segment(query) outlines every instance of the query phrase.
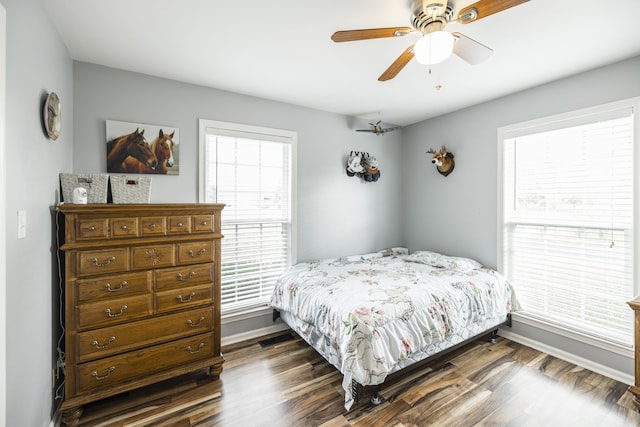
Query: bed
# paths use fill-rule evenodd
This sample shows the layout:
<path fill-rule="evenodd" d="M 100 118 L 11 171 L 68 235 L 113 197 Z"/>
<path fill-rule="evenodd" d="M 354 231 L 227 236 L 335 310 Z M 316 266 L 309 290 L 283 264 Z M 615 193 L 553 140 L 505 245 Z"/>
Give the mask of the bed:
<path fill-rule="evenodd" d="M 495 330 L 510 319 L 510 313 L 518 309 L 518 303 L 513 289 L 503 276 L 494 270 L 482 267 L 478 262 L 467 258 L 447 256 L 429 251 L 417 251 L 410 254 L 406 248 L 391 248 L 374 253 L 300 263 L 293 266 L 277 280 L 271 300 L 271 306 L 287 325 L 342 373 L 346 410 L 350 410 L 356 398 L 356 386 L 381 385 L 389 375 L 470 340 Z"/>

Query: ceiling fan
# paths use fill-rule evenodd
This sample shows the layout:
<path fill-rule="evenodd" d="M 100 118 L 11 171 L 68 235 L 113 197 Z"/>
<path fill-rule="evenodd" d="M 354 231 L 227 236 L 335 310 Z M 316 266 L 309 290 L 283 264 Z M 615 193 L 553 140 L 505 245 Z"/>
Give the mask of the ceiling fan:
<path fill-rule="evenodd" d="M 368 123 L 373 127 L 370 129 L 356 129 L 357 132 L 371 132 L 379 136 L 379 135 L 383 135 L 388 132 L 396 130 L 401 128 L 400 126 L 396 126 L 387 128 L 384 128 L 382 125 L 381 120 L 379 120 L 375 123 Z"/>
<path fill-rule="evenodd" d="M 453 1 L 441 0 L 412 0 L 412 12 L 411 21 L 412 27 L 397 27 L 351 30 L 337 31 L 330 38 L 335 42 L 342 42 L 404 36 L 410 34 L 419 33 L 423 36 L 415 43 L 409 46 L 383 73 L 377 80 L 386 81 L 395 77 L 407 64 L 414 56 L 419 63 L 426 65 L 435 64 L 445 60 L 452 52 L 473 66 L 487 59 L 492 54 L 492 49 L 458 32 L 451 33 L 443 30 L 450 23 L 455 22 L 467 24 L 526 2 L 530 0 L 480 0 L 459 10 L 455 19 L 453 12 L 455 5 Z"/>

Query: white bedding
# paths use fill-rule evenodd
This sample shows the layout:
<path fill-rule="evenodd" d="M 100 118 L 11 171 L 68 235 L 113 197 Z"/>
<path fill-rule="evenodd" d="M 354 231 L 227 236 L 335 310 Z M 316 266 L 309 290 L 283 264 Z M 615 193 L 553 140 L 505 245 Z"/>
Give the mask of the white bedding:
<path fill-rule="evenodd" d="M 417 252 L 408 256 L 405 249 L 296 264 L 277 281 L 270 306 L 280 311 L 284 321 L 342 373 L 346 410 L 352 406 L 351 380 L 363 385 L 381 384 L 389 374 L 502 324 L 510 313 L 519 307 L 513 289 L 503 276 L 493 270 L 480 267 L 478 263 L 469 259 L 447 257 L 429 252 Z"/>

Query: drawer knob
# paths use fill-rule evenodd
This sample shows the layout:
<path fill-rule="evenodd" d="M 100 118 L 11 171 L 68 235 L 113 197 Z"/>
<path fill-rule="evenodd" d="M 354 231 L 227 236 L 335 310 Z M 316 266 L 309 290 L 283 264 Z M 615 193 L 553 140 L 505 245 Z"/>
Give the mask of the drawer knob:
<path fill-rule="evenodd" d="M 204 346 L 204 343 L 201 342 L 196 350 L 193 350 L 191 346 L 187 346 L 186 349 L 189 353 L 194 354 L 199 353 Z"/>
<path fill-rule="evenodd" d="M 181 281 L 187 281 L 194 277 L 197 274 L 193 271 L 190 271 L 186 277 L 184 276 L 180 273 L 177 274 L 177 279 Z"/>
<path fill-rule="evenodd" d="M 127 225 L 122 225 L 120 228 L 123 230 L 127 230 L 128 226 L 127 228 Z"/>
<path fill-rule="evenodd" d="M 194 292 L 190 292 L 192 293 L 189 293 L 188 297 L 187 297 L 183 299 L 182 295 L 178 295 L 176 298 L 178 301 L 182 303 L 191 301 L 191 299 L 197 294 Z"/>
<path fill-rule="evenodd" d="M 95 231 L 96 227 L 95 229 L 95 226 L 91 225 L 87 228 L 89 232 L 90 231 Z"/>
<path fill-rule="evenodd" d="M 108 266 L 111 262 L 115 261 L 116 258 L 114 256 L 110 256 L 112 257 L 107 258 L 105 262 L 103 263 L 99 263 L 97 258 L 92 258 L 91 261 L 94 264 L 98 267 L 104 267 Z"/>
<path fill-rule="evenodd" d="M 105 344 L 101 345 L 99 344 L 97 340 L 92 341 L 91 344 L 93 346 L 97 348 L 98 349 L 104 349 L 106 348 L 116 339 L 115 336 L 111 336 L 113 337 L 109 337 L 107 342 Z"/>
<path fill-rule="evenodd" d="M 110 318 L 114 318 L 119 316 L 123 314 L 126 309 L 128 308 L 127 305 L 123 305 L 118 313 L 112 313 L 110 309 L 108 308 L 103 311 L 107 314 L 107 316 Z"/>
<path fill-rule="evenodd" d="M 153 230 L 154 229 L 158 226 L 154 223 L 151 224 L 150 223 L 148 227 Z"/>
<path fill-rule="evenodd" d="M 96 378 L 96 380 L 102 380 L 107 378 L 116 368 L 114 366 L 110 366 L 107 371 L 104 375 L 100 376 L 97 372 L 98 371 L 93 371 L 91 374 L 92 376 Z"/>
<path fill-rule="evenodd" d="M 178 224 L 177 222 L 177 227 L 183 227 L 183 223 L 179 222 Z"/>
<path fill-rule="evenodd" d="M 123 289 L 123 287 L 127 285 L 129 283 L 126 281 L 121 281 L 117 288 L 112 288 L 110 283 L 106 283 L 104 286 L 105 289 L 109 292 L 117 292 Z"/>
<path fill-rule="evenodd" d="M 194 258 L 201 256 L 205 253 L 206 253 L 206 249 L 204 248 L 202 248 L 196 253 L 195 254 L 193 250 L 189 250 L 187 251 L 188 255 Z"/>
<path fill-rule="evenodd" d="M 195 324 L 191 321 L 193 320 L 188 319 L 186 323 L 188 324 L 188 326 L 193 328 L 195 327 L 199 327 L 203 322 L 205 318 L 206 317 L 200 317 L 198 321 L 199 322 Z"/>
<path fill-rule="evenodd" d="M 202 224 L 204 226 L 206 226 L 208 224 L 207 221 L 202 221 L 201 225 Z"/>

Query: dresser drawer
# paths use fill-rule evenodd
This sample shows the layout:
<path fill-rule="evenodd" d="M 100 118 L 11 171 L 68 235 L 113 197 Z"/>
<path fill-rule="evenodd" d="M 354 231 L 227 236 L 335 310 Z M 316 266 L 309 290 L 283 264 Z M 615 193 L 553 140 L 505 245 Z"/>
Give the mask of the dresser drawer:
<path fill-rule="evenodd" d="M 213 307 L 208 307 L 181 312 L 100 329 L 82 332 L 77 335 L 77 353 L 80 362 L 104 357 L 138 348 L 146 347 L 151 345 L 213 330 Z"/>
<path fill-rule="evenodd" d="M 132 218 L 113 218 L 111 221 L 111 233 L 112 237 L 116 238 L 123 237 L 134 237 L 138 236 L 138 219 L 134 217 Z"/>
<path fill-rule="evenodd" d="M 158 216 L 159 217 L 144 217 L 140 218 L 140 225 L 141 223 L 140 231 L 142 236 L 159 236 L 166 235 L 167 233 L 166 218 Z"/>
<path fill-rule="evenodd" d="M 77 299 L 81 302 L 106 298 L 115 298 L 132 294 L 149 293 L 152 275 L 152 272 L 132 272 L 123 274 L 105 276 L 93 279 L 81 279 L 76 281 L 77 285 Z"/>
<path fill-rule="evenodd" d="M 127 320 L 135 319 L 151 315 L 152 311 L 152 296 L 149 294 L 131 296 L 78 305 L 77 310 L 78 327 L 82 329 L 117 323 Z"/>
<path fill-rule="evenodd" d="M 160 313 L 178 310 L 186 308 L 208 304 L 212 303 L 212 284 L 207 285 L 196 286 L 156 292 L 155 297 L 155 301 L 156 313 Z"/>
<path fill-rule="evenodd" d="M 189 234 L 191 231 L 191 216 L 185 215 L 183 216 L 171 216 L 168 218 L 169 226 L 169 232 L 172 234 Z"/>
<path fill-rule="evenodd" d="M 178 264 L 190 264 L 195 263 L 210 262 L 214 261 L 213 256 L 213 241 L 203 241 L 201 242 L 191 242 L 178 244 Z"/>
<path fill-rule="evenodd" d="M 207 333 L 201 335 L 170 342 L 123 354 L 80 364 L 77 369 L 77 389 L 85 393 L 98 389 L 105 388 L 164 370 L 172 367 L 181 366 L 214 356 L 213 341 L 213 333 Z"/>
<path fill-rule="evenodd" d="M 154 271 L 155 281 L 155 286 L 157 290 L 163 290 L 175 288 L 181 288 L 200 284 L 211 283 L 213 280 L 214 268 L 214 264 L 204 264 L 202 265 L 195 265 L 187 267 L 183 267 L 158 270 Z"/>
<path fill-rule="evenodd" d="M 134 270 L 166 267 L 175 265 L 175 246 L 172 244 L 167 244 L 163 245 L 158 245 L 146 246 L 132 247 L 132 265 Z"/>
<path fill-rule="evenodd" d="M 197 233 L 200 232 L 211 232 L 215 231 L 214 228 L 214 215 L 193 215 L 192 220 L 193 232 Z"/>
<path fill-rule="evenodd" d="M 115 248 L 111 249 L 90 251 L 81 251 L 77 252 L 77 266 L 79 275 L 89 275 L 102 274 L 114 272 L 123 272 L 129 270 L 129 252 L 127 248 Z"/>
<path fill-rule="evenodd" d="M 79 219 L 76 223 L 76 235 L 78 240 L 99 239 L 104 239 L 108 237 L 108 219 L 104 218 L 100 218 L 96 219 Z"/>

